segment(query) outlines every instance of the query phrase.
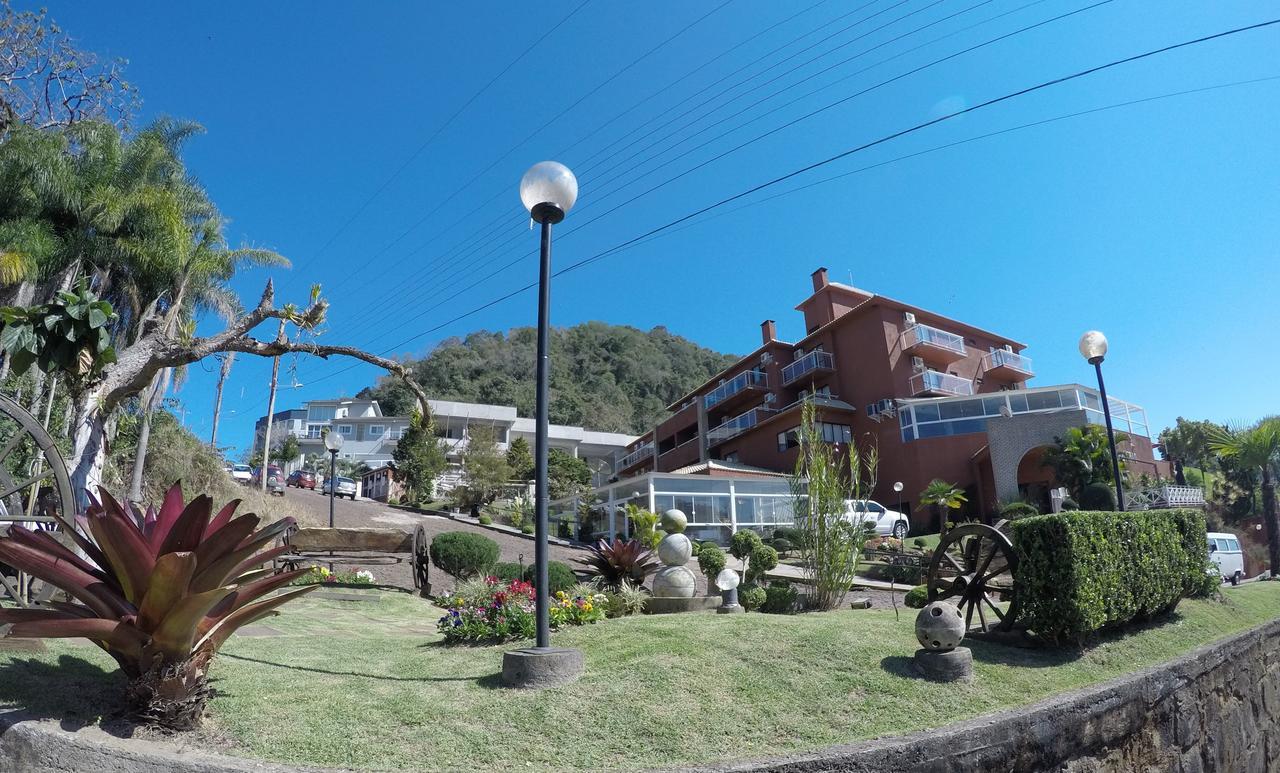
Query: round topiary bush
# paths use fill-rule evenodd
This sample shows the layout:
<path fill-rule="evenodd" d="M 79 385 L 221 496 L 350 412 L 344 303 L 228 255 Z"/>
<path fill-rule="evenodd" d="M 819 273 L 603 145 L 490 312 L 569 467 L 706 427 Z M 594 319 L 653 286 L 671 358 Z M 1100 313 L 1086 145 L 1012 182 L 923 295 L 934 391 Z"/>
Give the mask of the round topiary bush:
<path fill-rule="evenodd" d="M 487 526 L 492 524 L 492 517 L 486 513 L 481 513 L 478 519 L 478 524 Z"/>
<path fill-rule="evenodd" d="M 749 558 L 754 550 L 762 544 L 762 540 L 756 532 L 749 530 L 743 530 L 735 533 L 731 539 L 730 548 L 730 553 L 735 557 L 741 560 Z"/>
<path fill-rule="evenodd" d="M 765 589 L 757 585 L 747 585 L 739 587 L 738 591 L 739 603 L 748 611 L 754 611 L 760 608 L 767 600 L 767 593 Z"/>
<path fill-rule="evenodd" d="M 458 579 L 466 579 L 481 576 L 496 563 L 499 556 L 499 546 L 495 541 L 482 535 L 469 532 L 448 532 L 436 536 L 431 542 L 429 553 L 432 562 L 436 567 Z"/>
<path fill-rule="evenodd" d="M 703 542 L 697 550 L 697 558 L 700 570 L 709 581 L 713 581 L 716 576 L 726 567 L 727 557 L 724 551 L 717 544 L 710 542 Z"/>
<path fill-rule="evenodd" d="M 747 582 L 757 582 L 763 580 L 766 573 L 776 567 L 779 559 L 777 551 L 772 547 L 761 543 L 756 545 L 751 552 L 747 568 Z"/>
<path fill-rule="evenodd" d="M 915 609 L 922 609 L 928 602 L 928 590 L 926 585 L 918 585 L 906 593 L 903 599 L 905 606 Z"/>
<path fill-rule="evenodd" d="M 1080 499 L 1080 508 L 1086 511 L 1112 512 L 1118 509 L 1114 489 L 1110 483 L 1095 482 L 1086 486 L 1082 492 Z"/>
<path fill-rule="evenodd" d="M 1061 507 L 1062 511 L 1076 511 L 1080 509 L 1079 504 L 1074 499 L 1067 497 L 1062 500 Z"/>
<path fill-rule="evenodd" d="M 567 591 L 579 582 L 571 567 L 563 562 L 553 560 L 548 562 L 548 593 L 552 595 L 561 591 Z M 536 565 L 530 565 L 525 568 L 524 580 L 536 586 Z"/>
<path fill-rule="evenodd" d="M 519 563 L 511 562 L 498 562 L 490 569 L 489 574 L 499 580 L 505 582 L 509 582 L 515 580 L 523 579 L 524 569 Z"/>
<path fill-rule="evenodd" d="M 1001 508 L 1000 513 L 1001 518 L 1009 520 L 1016 520 L 1021 518 L 1040 515 L 1039 511 L 1035 506 L 1025 502 L 1012 502 Z"/>

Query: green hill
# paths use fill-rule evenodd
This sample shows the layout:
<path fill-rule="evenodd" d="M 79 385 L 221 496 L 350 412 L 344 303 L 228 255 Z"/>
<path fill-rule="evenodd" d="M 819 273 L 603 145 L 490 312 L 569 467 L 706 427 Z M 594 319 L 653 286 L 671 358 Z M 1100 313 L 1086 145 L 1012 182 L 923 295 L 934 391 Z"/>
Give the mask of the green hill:
<path fill-rule="evenodd" d="M 713 352 L 658 326 L 647 332 L 630 327 L 591 321 L 567 328 L 551 329 L 551 422 L 607 431 L 638 433 L 648 430 L 666 415 L 664 408 L 736 360 L 736 356 Z M 414 375 L 431 398 L 516 406 L 521 416 L 533 416 L 535 393 L 536 329 L 524 326 L 505 333 L 483 331 L 443 341 L 425 358 L 410 363 Z M 358 396 L 378 399 L 385 414 L 405 415 L 412 407 L 411 393 L 396 379 L 383 377 L 376 386 L 362 390 Z"/>

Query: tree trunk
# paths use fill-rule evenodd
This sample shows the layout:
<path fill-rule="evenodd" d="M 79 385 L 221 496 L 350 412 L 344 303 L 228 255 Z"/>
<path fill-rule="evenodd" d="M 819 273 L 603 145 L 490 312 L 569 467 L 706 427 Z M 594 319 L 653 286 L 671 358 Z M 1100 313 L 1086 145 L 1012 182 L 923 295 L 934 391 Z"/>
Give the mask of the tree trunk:
<path fill-rule="evenodd" d="M 211 448 L 217 450 L 217 439 L 224 386 L 232 366 L 235 354 L 234 352 L 228 352 L 223 357 L 217 385 L 210 443 Z"/>
<path fill-rule="evenodd" d="M 273 366 L 270 386 L 268 410 L 263 443 L 263 456 L 261 470 L 261 489 L 264 495 L 267 491 L 268 475 L 271 459 L 271 439 L 274 410 L 278 383 L 278 377 L 280 358 L 277 354 L 273 359 Z M 286 320 L 281 319 L 277 338 L 282 338 L 285 332 Z"/>
<path fill-rule="evenodd" d="M 135 503 L 142 503 L 142 488 L 146 458 L 148 451 L 152 417 L 155 411 L 159 406 L 168 388 L 173 368 L 165 368 L 154 378 L 150 388 L 142 403 L 142 413 L 128 498 Z"/>
<path fill-rule="evenodd" d="M 76 499 L 77 512 L 82 512 L 88 506 L 88 493 L 101 484 L 106 455 L 106 417 L 102 408 L 103 388 L 99 387 L 80 395 L 75 404 L 75 416 L 72 429 L 73 451 L 68 463 L 73 491 Z"/>
<path fill-rule="evenodd" d="M 1280 577 L 1280 516 L 1277 512 L 1277 506 L 1275 485 L 1270 472 L 1269 465 L 1262 465 L 1262 492 L 1264 516 L 1268 535 L 1270 566 L 1270 574 L 1273 578 Z"/>
<path fill-rule="evenodd" d="M 140 720 L 173 730 L 182 731 L 191 730 L 200 726 L 211 691 L 208 684 L 207 672 L 211 654 L 201 650 L 187 660 L 179 663 L 164 663 L 160 657 L 148 671 L 136 677 L 131 676 L 125 690 L 130 713 Z"/>

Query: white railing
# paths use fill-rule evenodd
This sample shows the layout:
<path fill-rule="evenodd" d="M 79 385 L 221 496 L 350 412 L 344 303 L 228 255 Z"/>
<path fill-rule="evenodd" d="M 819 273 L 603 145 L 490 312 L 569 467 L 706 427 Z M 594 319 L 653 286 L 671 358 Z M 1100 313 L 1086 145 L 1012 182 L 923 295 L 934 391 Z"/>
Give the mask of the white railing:
<path fill-rule="evenodd" d="M 1141 510 L 1170 507 L 1204 507 L 1206 503 L 1203 489 L 1199 487 L 1171 485 L 1165 485 L 1146 489 L 1125 491 L 1126 510 Z"/>
<path fill-rule="evenodd" d="M 926 344 L 955 352 L 961 355 L 966 355 L 966 350 L 963 337 L 925 324 L 918 323 L 906 329 L 901 336 L 901 345 L 904 350 L 920 344 Z"/>
<path fill-rule="evenodd" d="M 788 384 L 815 370 L 821 369 L 834 370 L 834 358 L 830 353 L 823 351 L 814 351 L 784 367 L 782 372 L 784 385 Z"/>
<path fill-rule="evenodd" d="M 1028 374 L 1033 374 L 1031 358 L 1002 349 L 998 349 L 991 352 L 984 357 L 984 370 L 990 370 L 1000 367 L 1007 367 Z"/>
<path fill-rule="evenodd" d="M 931 370 L 926 370 L 911 376 L 910 385 L 914 395 L 926 393 L 941 393 L 951 395 L 973 395 L 973 385 L 971 381 L 954 375 Z"/>
<path fill-rule="evenodd" d="M 756 386 L 761 387 L 767 387 L 767 376 L 763 371 L 751 370 L 742 373 L 730 380 L 719 386 L 705 397 L 705 405 L 707 409 L 750 387 Z"/>
<path fill-rule="evenodd" d="M 654 446 L 651 442 L 646 442 L 636 449 L 622 458 L 618 467 L 619 470 L 629 467 L 643 459 L 652 455 Z"/>
<path fill-rule="evenodd" d="M 757 407 L 724 422 L 708 431 L 707 436 L 708 444 L 713 445 L 722 442 L 739 434 L 754 426 L 769 415 L 776 412 L 772 409 Z"/>

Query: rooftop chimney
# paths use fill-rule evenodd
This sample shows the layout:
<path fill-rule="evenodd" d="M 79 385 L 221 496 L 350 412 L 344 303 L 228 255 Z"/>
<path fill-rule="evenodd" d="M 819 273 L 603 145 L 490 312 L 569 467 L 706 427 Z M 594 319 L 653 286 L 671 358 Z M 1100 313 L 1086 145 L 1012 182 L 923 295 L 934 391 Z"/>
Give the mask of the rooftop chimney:
<path fill-rule="evenodd" d="M 813 289 L 816 292 L 829 284 L 827 268 L 821 267 L 811 274 Z"/>
<path fill-rule="evenodd" d="M 767 344 L 773 341 L 777 340 L 776 325 L 774 320 L 766 320 L 761 323 L 762 343 Z"/>

